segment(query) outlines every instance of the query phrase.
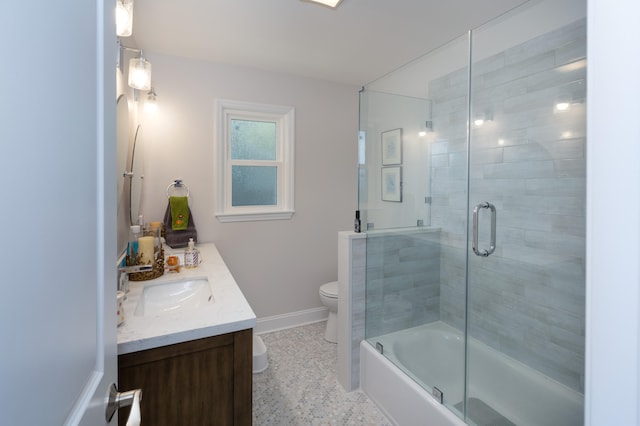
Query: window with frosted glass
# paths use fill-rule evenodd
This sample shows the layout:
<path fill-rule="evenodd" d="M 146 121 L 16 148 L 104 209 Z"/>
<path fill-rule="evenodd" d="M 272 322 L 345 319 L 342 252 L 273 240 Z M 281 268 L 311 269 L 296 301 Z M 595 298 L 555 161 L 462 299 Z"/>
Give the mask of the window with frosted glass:
<path fill-rule="evenodd" d="M 221 222 L 290 219 L 294 213 L 294 111 L 293 107 L 249 103 L 229 100 L 216 100 L 217 131 L 216 158 L 217 162 L 216 177 L 216 216 Z"/>
<path fill-rule="evenodd" d="M 275 122 L 236 119 L 232 119 L 230 127 L 230 142 L 232 166 L 232 206 L 273 206 L 277 204 L 277 167 L 271 164 L 277 159 L 277 142 L 276 135 L 277 127 Z M 239 165 L 233 160 L 246 160 L 254 165 Z M 265 165 L 258 165 L 261 161 Z"/>

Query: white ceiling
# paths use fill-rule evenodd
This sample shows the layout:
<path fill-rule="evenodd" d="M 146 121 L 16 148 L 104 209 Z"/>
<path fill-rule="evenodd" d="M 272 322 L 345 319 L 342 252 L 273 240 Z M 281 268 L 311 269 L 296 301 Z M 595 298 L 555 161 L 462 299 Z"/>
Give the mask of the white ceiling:
<path fill-rule="evenodd" d="M 363 85 L 376 79 L 522 3 L 527 0 L 343 0 L 338 8 L 334 9 L 300 0 L 134 0 L 134 40 L 143 50 L 310 77 L 348 84 Z"/>

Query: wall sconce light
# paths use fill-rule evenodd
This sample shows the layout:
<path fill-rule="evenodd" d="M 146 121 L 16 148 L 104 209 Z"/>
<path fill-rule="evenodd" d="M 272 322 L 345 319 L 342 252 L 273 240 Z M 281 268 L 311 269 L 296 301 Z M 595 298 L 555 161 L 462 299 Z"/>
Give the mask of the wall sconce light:
<path fill-rule="evenodd" d="M 141 50 L 139 58 L 132 58 L 129 62 L 129 67 L 128 84 L 133 88 L 141 90 L 149 90 L 151 87 L 151 63 L 145 59 Z"/>
<path fill-rule="evenodd" d="M 143 90 L 151 90 L 151 63 L 144 58 L 143 51 L 139 49 L 123 46 L 118 38 L 119 54 L 117 62 L 118 67 L 120 68 L 122 63 L 123 50 L 127 50 L 135 52 L 139 52 L 139 57 L 130 59 L 128 73 L 128 85 L 134 89 Z"/>
<path fill-rule="evenodd" d="M 144 107 L 145 111 L 150 112 L 152 113 L 157 111 L 158 107 L 157 100 L 157 95 L 154 88 L 152 87 L 148 92 Z"/>
<path fill-rule="evenodd" d="M 129 64 L 128 81 L 128 85 L 133 88 L 141 90 L 151 90 L 151 63 L 144 58 L 142 50 L 139 50 L 140 54 L 139 57 L 130 59 Z M 139 49 L 134 49 L 126 48 L 132 50 L 137 50 Z"/>
<path fill-rule="evenodd" d="M 117 0 L 116 11 L 116 32 L 117 36 L 123 37 L 127 37 L 132 35 L 133 22 L 133 0 Z"/>

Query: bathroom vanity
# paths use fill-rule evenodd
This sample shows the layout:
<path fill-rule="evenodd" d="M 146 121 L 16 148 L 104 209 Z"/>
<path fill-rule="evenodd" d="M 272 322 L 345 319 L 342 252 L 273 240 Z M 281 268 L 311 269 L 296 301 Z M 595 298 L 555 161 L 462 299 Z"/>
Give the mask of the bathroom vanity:
<path fill-rule="evenodd" d="M 118 376 L 120 389 L 142 389 L 141 409 L 143 424 L 162 425 L 190 424 L 207 425 L 250 425 L 252 420 L 252 331 L 256 321 L 255 315 L 238 287 L 213 243 L 198 245 L 202 261 L 198 268 L 168 273 L 154 280 L 130 283 L 130 290 L 124 303 L 126 320 L 118 329 Z M 120 412 L 120 424 L 124 424 L 130 410 L 126 408 Z M 183 294 L 173 302 L 169 300 L 177 293 Z M 174 254 L 171 249 L 167 249 L 165 255 Z M 203 289 L 202 282 L 208 283 L 208 287 Z M 184 250 L 175 250 L 176 255 Z"/>

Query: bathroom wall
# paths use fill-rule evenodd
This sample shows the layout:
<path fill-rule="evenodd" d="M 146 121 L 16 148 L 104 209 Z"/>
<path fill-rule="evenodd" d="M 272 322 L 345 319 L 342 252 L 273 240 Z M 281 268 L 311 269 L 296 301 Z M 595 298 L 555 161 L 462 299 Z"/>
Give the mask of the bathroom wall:
<path fill-rule="evenodd" d="M 323 309 L 318 294 L 319 285 L 337 279 L 337 250 L 338 232 L 352 229 L 357 200 L 357 153 L 358 87 L 165 55 L 144 50 L 153 65 L 153 84 L 158 94 L 159 109 L 155 115 L 142 114 L 145 143 L 145 193 L 143 207 L 146 220 L 161 220 L 167 205 L 166 188 L 175 178 L 181 178 L 191 188 L 190 204 L 198 232 L 198 242 L 214 242 L 259 319 L 302 311 Z M 293 106 L 296 114 L 295 171 L 295 213 L 292 220 L 221 223 L 214 217 L 214 98 Z"/>
<path fill-rule="evenodd" d="M 435 321 L 440 318 L 440 232 L 436 229 L 415 228 L 402 230 L 391 230 L 367 233 L 366 252 L 366 337 L 369 338 Z"/>

